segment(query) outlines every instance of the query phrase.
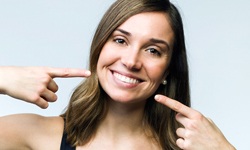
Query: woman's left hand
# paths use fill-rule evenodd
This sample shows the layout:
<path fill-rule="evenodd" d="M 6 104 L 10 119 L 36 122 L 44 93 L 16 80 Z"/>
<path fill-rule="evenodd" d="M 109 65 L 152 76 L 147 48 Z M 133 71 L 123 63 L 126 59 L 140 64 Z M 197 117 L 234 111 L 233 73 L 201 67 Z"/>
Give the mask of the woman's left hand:
<path fill-rule="evenodd" d="M 155 98 L 156 101 L 168 107 L 177 112 L 176 119 L 177 121 L 183 125 L 184 126 L 179 128 L 175 131 L 179 137 L 179 139 L 177 139 L 176 143 L 181 149 L 186 150 L 213 150 L 211 149 L 218 150 L 235 150 L 235 148 L 229 143 L 220 130 L 213 122 L 212 120 L 207 118 L 204 116 L 199 112 L 189 107 L 188 107 L 177 101 L 162 95 L 156 95 Z"/>

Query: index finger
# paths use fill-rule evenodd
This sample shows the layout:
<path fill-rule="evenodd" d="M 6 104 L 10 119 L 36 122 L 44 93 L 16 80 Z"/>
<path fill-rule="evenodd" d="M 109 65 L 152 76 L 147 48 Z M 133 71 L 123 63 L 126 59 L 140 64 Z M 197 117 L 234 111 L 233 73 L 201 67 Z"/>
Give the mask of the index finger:
<path fill-rule="evenodd" d="M 91 72 L 88 70 L 81 69 L 69 68 L 54 68 L 48 67 L 50 68 L 46 68 L 48 73 L 52 78 L 59 77 L 65 77 L 63 78 L 72 77 L 87 77 L 91 75 Z"/>
<path fill-rule="evenodd" d="M 194 115 L 198 112 L 189 107 L 175 100 L 165 96 L 161 95 L 156 95 L 155 98 L 156 101 L 161 103 L 166 106 L 175 111 L 182 114 L 183 115 L 189 118 L 193 118 L 194 116 Z"/>

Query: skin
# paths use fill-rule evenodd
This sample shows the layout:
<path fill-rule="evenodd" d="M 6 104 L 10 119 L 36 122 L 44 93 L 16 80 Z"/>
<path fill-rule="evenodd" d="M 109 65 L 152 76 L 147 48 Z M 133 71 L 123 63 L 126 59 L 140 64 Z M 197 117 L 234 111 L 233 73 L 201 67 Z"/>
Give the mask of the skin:
<path fill-rule="evenodd" d="M 134 103 L 144 101 L 155 92 L 166 76 L 165 73 L 171 58 L 172 47 L 173 47 L 174 34 L 172 30 L 165 14 L 161 13 L 153 13 L 143 13 L 133 16 L 115 30 L 112 35 L 104 46 L 101 52 L 97 67 L 97 71 L 100 83 L 105 91 L 111 98 L 112 100 L 125 103 Z M 137 83 L 130 83 L 123 80 L 120 76 L 128 78 Z M 119 77 L 116 76 L 117 73 Z"/>
<path fill-rule="evenodd" d="M 171 52 L 174 36 L 171 30 L 166 16 L 161 13 L 153 13 L 144 13 L 133 16 L 120 26 L 113 34 L 103 48 L 99 59 L 97 68 L 99 80 L 104 89 L 110 97 L 108 101 L 109 107 L 106 118 L 101 123 L 94 138 L 87 144 L 83 146 L 77 146 L 76 150 L 95 150 L 103 149 L 118 150 L 135 149 L 152 150 L 161 149 L 155 141 L 151 139 L 150 130 L 144 127 L 142 123 L 142 118 L 145 101 L 148 97 L 152 95 L 160 84 L 165 79 L 168 65 L 171 58 Z M 88 77 L 91 73 L 85 70 L 75 69 L 52 68 L 36 67 L 3 67 L 0 76 L 1 81 L 0 86 L 1 93 L 35 104 L 42 108 L 48 108 L 48 102 L 55 102 L 57 98 L 55 92 L 59 89 L 53 78 L 58 77 Z M 31 114 L 20 114 L 0 117 L 0 129 L 5 129 L 0 131 L 0 147 L 3 149 L 34 149 L 38 150 L 49 149 L 60 149 L 64 123 L 62 117 L 47 117 Z M 212 122 L 197 111 L 163 95 L 156 95 L 154 100 L 178 112 L 175 119 L 185 127 L 177 129 L 177 134 L 180 138 L 177 141 L 177 145 L 182 149 L 188 150 L 213 149 L 234 149 L 232 145 L 228 142 L 218 128 Z M 125 83 L 123 79 L 115 78 L 114 71 L 125 76 L 139 79 L 139 82 L 131 83 Z M 152 38 L 161 40 L 169 44 L 165 44 L 152 42 Z M 156 48 L 161 51 L 161 57 L 157 56 Z M 24 89 L 22 85 L 26 85 Z M 125 32 L 131 34 L 124 34 Z"/>
<path fill-rule="evenodd" d="M 140 148 L 145 150 L 160 149 L 156 142 L 151 139 L 150 135 L 145 135 L 145 130 L 150 133 L 150 129 L 146 128 L 142 123 L 144 107 L 147 98 L 153 94 L 165 78 L 165 73 L 170 61 L 173 44 L 174 35 L 169 23 L 165 14 L 161 13 L 142 13 L 131 17 L 115 30 L 102 49 L 97 66 L 97 72 L 100 83 L 105 91 L 110 97 L 108 101 L 109 107 L 107 115 L 99 128 L 94 139 L 87 145 L 83 147 L 77 147 L 77 149 L 117 149 L 121 150 L 126 149 L 136 150 Z M 130 79 L 128 80 L 124 80 L 125 77 Z M 119 74 L 118 77 L 114 74 Z"/>
<path fill-rule="evenodd" d="M 42 67 L 0 67 L 0 80 L 1 78 L 0 90 L 2 94 L 6 94 L 15 98 L 31 103 L 35 104 L 42 108 L 48 108 L 48 102 L 52 102 L 56 101 L 57 97 L 55 93 L 58 89 L 58 87 L 53 78 L 60 77 L 87 77 L 91 74 L 89 71 L 81 69 L 60 68 Z M 64 123 L 62 117 L 45 117 L 37 115 L 31 114 L 18 114 L 8 116 L 0 117 L 0 147 L 5 150 L 18 149 L 26 150 L 31 149 L 41 150 L 48 149 L 60 149 L 60 145 L 63 131 Z"/>
<path fill-rule="evenodd" d="M 0 136 L 0 145 L 1 149 L 6 150 L 14 150 L 18 149 L 23 150 L 42 150 L 46 149 L 51 150 L 59 150 L 60 148 L 61 140 L 63 131 L 64 123 L 62 117 L 45 117 L 37 115 L 31 114 L 18 114 L 16 115 L 12 115 L 8 116 L 0 117 L 0 129 L 1 127 Z"/>
<path fill-rule="evenodd" d="M 199 112 L 191 108 L 184 105 L 177 101 L 162 95 L 156 95 L 155 98 L 156 101 L 172 109 L 177 112 L 176 119 L 176 120 L 184 126 L 183 128 L 178 128 L 176 132 L 179 137 L 179 138 L 176 142 L 179 147 L 184 150 L 201 150 L 205 149 L 212 150 L 236 150 L 227 140 L 219 129 L 213 122 L 211 119 L 207 118 L 204 116 Z"/>
<path fill-rule="evenodd" d="M 0 75 L 1 79 L 0 84 L 0 93 L 9 95 L 15 98 L 24 100 L 27 102 L 35 104 L 40 107 L 44 109 L 48 107 L 48 102 L 55 102 L 57 99 L 55 92 L 57 93 L 58 87 L 53 78 L 60 77 L 60 78 L 79 77 L 87 77 L 90 75 L 90 71 L 86 70 L 79 69 L 65 68 L 40 67 L 39 67 L 0 67 L 1 70 Z"/>

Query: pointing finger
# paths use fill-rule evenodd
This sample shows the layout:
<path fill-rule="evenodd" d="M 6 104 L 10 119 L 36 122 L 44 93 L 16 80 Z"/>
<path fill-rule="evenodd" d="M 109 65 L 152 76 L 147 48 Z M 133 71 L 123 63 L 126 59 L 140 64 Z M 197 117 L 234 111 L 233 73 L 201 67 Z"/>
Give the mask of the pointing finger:
<path fill-rule="evenodd" d="M 185 105 L 177 101 L 162 95 L 156 95 L 155 98 L 156 101 L 163 104 L 164 105 L 177 112 L 180 113 L 185 116 L 189 118 L 193 118 L 193 115 L 197 113 L 196 111 Z"/>
<path fill-rule="evenodd" d="M 65 68 L 53 68 L 49 67 L 51 68 L 45 68 L 49 71 L 47 71 L 52 78 L 59 77 L 65 77 L 63 78 L 72 77 L 87 77 L 91 75 L 91 72 L 88 70 L 81 69 Z"/>

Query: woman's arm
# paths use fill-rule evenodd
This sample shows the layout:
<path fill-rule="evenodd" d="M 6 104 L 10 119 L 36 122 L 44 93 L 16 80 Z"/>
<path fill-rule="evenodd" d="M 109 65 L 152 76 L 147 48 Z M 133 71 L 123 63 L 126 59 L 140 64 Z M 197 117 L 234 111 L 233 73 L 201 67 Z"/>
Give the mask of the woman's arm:
<path fill-rule="evenodd" d="M 27 102 L 35 104 L 42 108 L 48 108 L 48 102 L 54 102 L 57 98 L 55 93 L 58 89 L 57 85 L 53 79 L 56 77 L 87 77 L 90 75 L 90 71 L 79 69 L 55 68 L 48 67 L 9 67 L 0 67 L 0 94 L 5 94 L 18 99 L 23 100 Z M 59 149 L 63 130 L 63 119 L 60 117 L 45 117 L 37 115 L 31 114 L 19 114 L 17 115 L 12 115 L 0 117 L 0 149 Z"/>
<path fill-rule="evenodd" d="M 43 67 L 10 67 L 0 67 L 0 93 L 8 95 L 14 98 L 20 99 L 37 105 L 42 108 L 48 108 L 48 102 L 53 102 L 57 100 L 57 97 L 55 93 L 58 89 L 58 87 L 53 78 L 58 77 L 87 77 L 90 75 L 90 71 L 79 69 L 59 68 Z"/>

